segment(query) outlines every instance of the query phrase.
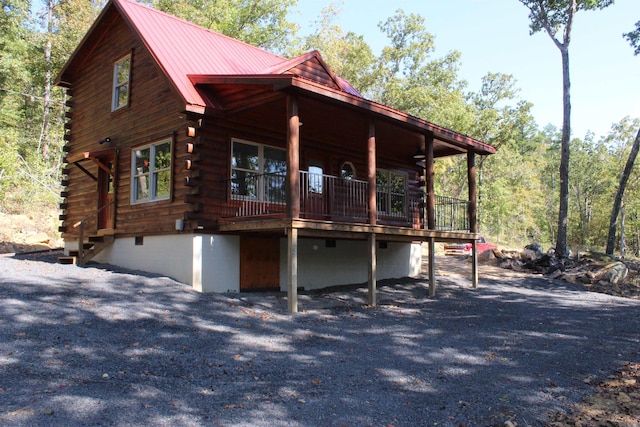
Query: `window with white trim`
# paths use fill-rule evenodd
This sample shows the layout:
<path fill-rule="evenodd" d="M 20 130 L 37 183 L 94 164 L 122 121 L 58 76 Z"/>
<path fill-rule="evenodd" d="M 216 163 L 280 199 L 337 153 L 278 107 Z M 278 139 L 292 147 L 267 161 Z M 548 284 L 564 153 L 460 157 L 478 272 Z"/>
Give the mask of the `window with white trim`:
<path fill-rule="evenodd" d="M 152 201 L 169 199 L 171 187 L 171 164 L 172 160 L 171 139 L 167 139 L 162 141 L 133 149 L 132 152 L 132 170 L 131 199 L 132 203 L 150 202 Z"/>
<path fill-rule="evenodd" d="M 234 199 L 249 199 L 263 201 L 285 203 L 286 163 L 286 150 L 246 141 L 234 139 L 232 143 L 231 168 L 231 194 Z"/>
<path fill-rule="evenodd" d="M 131 55 L 128 55 L 114 63 L 112 102 L 112 112 L 126 106 L 129 104 L 130 86 Z"/>
<path fill-rule="evenodd" d="M 394 217 L 405 217 L 407 209 L 406 193 L 407 185 L 407 174 L 381 169 L 376 170 L 376 178 L 377 210 L 380 215 Z"/>

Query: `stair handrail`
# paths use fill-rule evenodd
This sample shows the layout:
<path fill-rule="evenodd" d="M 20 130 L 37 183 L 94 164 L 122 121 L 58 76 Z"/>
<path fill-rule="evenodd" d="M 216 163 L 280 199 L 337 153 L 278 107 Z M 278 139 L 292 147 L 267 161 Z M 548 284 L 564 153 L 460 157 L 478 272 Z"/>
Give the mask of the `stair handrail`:
<path fill-rule="evenodd" d="M 92 212 L 80 220 L 73 224 L 73 228 L 79 228 L 78 247 L 78 257 L 77 262 L 79 265 L 83 264 L 84 258 L 84 229 L 85 221 L 89 218 L 95 215 L 98 215 L 101 211 L 115 203 L 115 200 L 113 200 L 96 210 Z"/>

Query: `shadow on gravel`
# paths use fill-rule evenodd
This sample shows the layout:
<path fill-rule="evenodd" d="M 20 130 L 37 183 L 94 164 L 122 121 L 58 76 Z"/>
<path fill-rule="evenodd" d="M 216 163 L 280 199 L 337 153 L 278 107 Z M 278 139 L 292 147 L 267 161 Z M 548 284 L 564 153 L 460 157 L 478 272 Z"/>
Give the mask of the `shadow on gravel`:
<path fill-rule="evenodd" d="M 281 294 L 200 294 L 169 278 L 0 257 L 0 425 L 221 425 L 226 426 L 441 425 L 503 425 L 507 419 L 522 425 L 540 425 L 548 411 L 565 410 L 589 389 L 590 380 L 607 376 L 625 360 L 638 359 L 639 302 L 582 291 L 565 283 L 536 278 L 481 281 L 481 289 L 474 290 L 454 279 L 440 279 L 437 298 L 428 298 L 428 282 L 421 280 L 386 281 L 379 287 L 379 307 L 366 307 L 366 288 L 354 287 L 300 295 L 301 314 L 286 315 L 287 300 Z"/>

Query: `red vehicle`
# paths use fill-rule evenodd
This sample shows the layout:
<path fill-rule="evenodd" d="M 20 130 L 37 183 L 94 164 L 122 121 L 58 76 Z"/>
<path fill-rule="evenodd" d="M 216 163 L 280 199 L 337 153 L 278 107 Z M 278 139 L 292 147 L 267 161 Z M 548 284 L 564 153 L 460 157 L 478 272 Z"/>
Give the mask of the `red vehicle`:
<path fill-rule="evenodd" d="M 472 252 L 472 243 L 466 242 L 468 243 L 448 243 L 444 245 L 444 249 L 445 255 L 462 256 L 470 256 Z M 477 253 L 481 253 L 488 250 L 492 250 L 497 248 L 497 246 L 493 244 L 487 242 L 485 238 L 481 236 L 477 242 Z"/>

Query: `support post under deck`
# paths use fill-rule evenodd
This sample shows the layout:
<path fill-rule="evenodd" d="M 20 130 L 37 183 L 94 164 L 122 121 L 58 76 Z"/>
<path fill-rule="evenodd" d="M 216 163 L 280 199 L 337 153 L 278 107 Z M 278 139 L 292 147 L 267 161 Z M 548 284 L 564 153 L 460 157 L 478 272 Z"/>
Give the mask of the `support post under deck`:
<path fill-rule="evenodd" d="M 429 296 L 434 297 L 436 292 L 435 267 L 435 238 L 429 238 L 428 243 L 428 265 L 429 287 Z"/>
<path fill-rule="evenodd" d="M 375 233 L 370 233 L 368 239 L 368 255 L 369 259 L 368 276 L 368 304 L 371 306 L 375 306 L 377 302 L 376 294 L 377 290 L 376 277 L 377 273 L 376 252 L 376 237 Z"/>
<path fill-rule="evenodd" d="M 298 268 L 297 256 L 298 254 L 298 229 L 292 227 L 287 230 L 287 291 L 288 309 L 289 313 L 296 313 L 298 310 L 297 284 Z"/>
<path fill-rule="evenodd" d="M 472 285 L 474 289 L 478 289 L 478 266 L 477 245 L 477 241 L 473 239 L 472 246 L 472 279 Z"/>

